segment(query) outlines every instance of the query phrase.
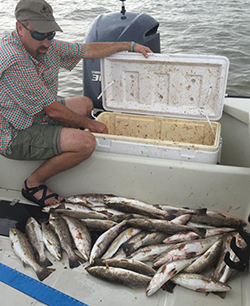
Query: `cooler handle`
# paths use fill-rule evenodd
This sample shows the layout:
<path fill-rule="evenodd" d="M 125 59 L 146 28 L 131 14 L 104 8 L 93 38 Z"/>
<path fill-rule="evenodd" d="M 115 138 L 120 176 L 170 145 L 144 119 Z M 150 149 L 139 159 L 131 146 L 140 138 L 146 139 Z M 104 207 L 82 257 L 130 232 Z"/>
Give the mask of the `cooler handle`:
<path fill-rule="evenodd" d="M 102 96 L 105 91 L 112 85 L 116 82 L 114 80 L 104 88 L 97 98 L 99 100 Z"/>

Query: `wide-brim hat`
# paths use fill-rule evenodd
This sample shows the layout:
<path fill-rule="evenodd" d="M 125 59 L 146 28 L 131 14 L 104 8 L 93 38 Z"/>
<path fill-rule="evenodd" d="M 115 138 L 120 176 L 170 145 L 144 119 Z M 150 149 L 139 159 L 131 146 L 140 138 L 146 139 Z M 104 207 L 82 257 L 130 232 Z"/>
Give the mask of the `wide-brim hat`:
<path fill-rule="evenodd" d="M 58 24 L 57 24 L 53 15 L 53 10 L 51 6 L 44 0 L 20 0 L 17 5 L 15 11 L 15 16 L 18 21 L 28 21 L 31 26 L 37 31 L 41 33 L 46 33 L 54 31 L 63 31 Z"/>

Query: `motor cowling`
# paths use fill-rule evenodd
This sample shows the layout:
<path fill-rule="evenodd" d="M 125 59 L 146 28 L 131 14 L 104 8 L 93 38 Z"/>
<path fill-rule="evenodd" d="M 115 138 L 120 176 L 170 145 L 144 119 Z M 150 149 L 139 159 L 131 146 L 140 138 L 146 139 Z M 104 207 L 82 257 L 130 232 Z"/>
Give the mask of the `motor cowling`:
<path fill-rule="evenodd" d="M 85 36 L 85 43 L 98 42 L 108 42 L 131 41 L 148 46 L 155 53 L 160 53 L 160 35 L 157 31 L 160 24 L 152 17 L 144 13 L 123 12 L 119 13 L 100 14 L 89 27 Z M 93 102 L 96 109 L 103 109 L 102 104 L 102 99 L 96 99 L 101 92 L 101 88 L 100 59 L 84 59 L 83 65 L 84 91 L 84 95 L 90 98 Z"/>

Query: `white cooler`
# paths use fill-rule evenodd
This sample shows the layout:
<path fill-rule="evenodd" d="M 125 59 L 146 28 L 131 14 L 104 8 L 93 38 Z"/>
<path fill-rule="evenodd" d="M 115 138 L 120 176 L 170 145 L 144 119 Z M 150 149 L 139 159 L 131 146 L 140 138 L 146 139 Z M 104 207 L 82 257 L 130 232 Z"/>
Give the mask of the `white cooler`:
<path fill-rule="evenodd" d="M 102 134 L 94 133 L 96 140 L 96 151 L 134 155 L 215 164 L 220 162 L 222 142 L 221 135 L 221 125 L 218 121 L 222 115 L 229 65 L 228 58 L 220 56 L 168 54 L 149 54 L 149 58 L 145 58 L 140 54 L 135 53 L 121 52 L 101 60 L 101 67 L 103 106 L 106 111 L 100 114 L 96 119 L 107 125 L 110 134 Z"/>

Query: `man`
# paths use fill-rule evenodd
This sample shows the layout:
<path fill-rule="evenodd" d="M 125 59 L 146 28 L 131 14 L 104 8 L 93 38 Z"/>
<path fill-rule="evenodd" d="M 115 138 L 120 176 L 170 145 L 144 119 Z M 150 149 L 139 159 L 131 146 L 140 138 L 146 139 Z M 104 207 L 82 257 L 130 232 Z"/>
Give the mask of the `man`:
<path fill-rule="evenodd" d="M 22 192 L 24 197 L 42 206 L 55 204 L 64 201 L 62 197 L 48 189 L 45 184 L 46 180 L 58 173 L 73 167 L 90 157 L 95 147 L 95 139 L 91 132 L 108 133 L 107 127 L 103 124 L 90 118 L 93 103 L 88 97 L 79 97 L 62 99 L 57 97 L 59 68 L 73 69 L 82 58 L 102 58 L 120 51 L 128 51 L 141 52 L 146 58 L 151 49 L 133 42 L 103 43 L 75 44 L 54 40 L 56 31 L 62 31 L 53 16 L 53 11 L 50 5 L 44 0 L 20 0 L 15 9 L 16 23 L 16 30 L 2 39 L 0 46 L 0 153 L 9 158 L 23 160 L 47 160 L 25 180 Z"/>

